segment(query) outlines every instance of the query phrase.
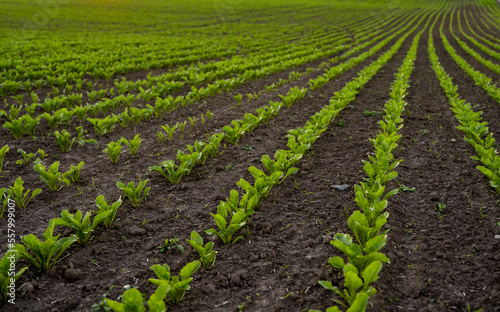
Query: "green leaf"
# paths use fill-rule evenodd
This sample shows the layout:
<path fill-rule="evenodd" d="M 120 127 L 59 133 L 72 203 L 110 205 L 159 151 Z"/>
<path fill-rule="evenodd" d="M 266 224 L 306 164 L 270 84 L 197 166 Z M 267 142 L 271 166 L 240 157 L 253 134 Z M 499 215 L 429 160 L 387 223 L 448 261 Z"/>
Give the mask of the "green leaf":
<path fill-rule="evenodd" d="M 364 290 L 368 289 L 369 285 L 370 284 L 374 282 L 379 279 L 378 273 L 381 271 L 382 267 L 382 263 L 378 261 L 373 261 L 362 273 L 362 277 L 364 281 Z"/>
<path fill-rule="evenodd" d="M 194 262 L 189 263 L 181 269 L 180 274 L 181 279 L 184 280 L 188 279 L 190 277 L 199 269 L 201 265 L 200 261 L 192 261 Z"/>
<path fill-rule="evenodd" d="M 344 259 L 343 259 L 340 257 L 331 257 L 328 262 L 328 263 L 334 267 L 339 269 L 343 269 L 345 266 L 345 264 Z"/>
<path fill-rule="evenodd" d="M 346 310 L 346 312 L 364 312 L 366 309 L 368 301 L 368 295 L 365 293 L 360 292 L 360 293 L 357 294 L 355 299 L 352 303 L 349 309 Z"/>
<path fill-rule="evenodd" d="M 375 252 L 378 252 L 384 245 L 385 247 L 387 235 L 380 235 L 376 236 L 367 242 L 366 243 L 366 248 L 365 246 L 364 251 L 367 255 L 368 254 Z"/>

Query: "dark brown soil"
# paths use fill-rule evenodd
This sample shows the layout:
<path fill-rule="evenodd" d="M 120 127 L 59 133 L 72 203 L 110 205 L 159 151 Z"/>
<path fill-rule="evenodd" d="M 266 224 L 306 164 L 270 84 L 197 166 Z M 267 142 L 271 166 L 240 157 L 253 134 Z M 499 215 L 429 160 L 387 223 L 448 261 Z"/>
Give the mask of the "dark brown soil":
<path fill-rule="evenodd" d="M 29 189 L 42 188 L 43 192 L 16 216 L 17 237 L 31 233 L 41 236 L 51 218 L 58 217 L 62 209 L 90 211 L 95 209 L 94 199 L 100 194 L 114 202 L 121 194 L 115 184 L 147 178 L 151 191 L 147 201 L 135 210 L 126 199 L 118 211 L 115 224 L 110 229 L 98 228 L 88 246 L 73 245 L 49 272 L 38 276 L 32 269 L 20 279 L 15 305 L 5 304 L 1 311 L 87 311 L 105 295 L 114 300 L 124 291 L 123 285 L 135 286 L 148 297 L 156 288 L 146 279 L 155 277 L 151 265 L 167 263 L 176 275 L 184 264 L 199 258 L 186 241 L 193 230 L 200 233 L 215 226 L 210 215 L 241 178 L 252 181 L 248 166 L 261 167 L 260 158 L 286 147 L 286 131 L 301 126 L 364 67 L 377 58 L 394 43 L 395 38 L 383 50 L 318 90 L 308 93 L 305 98 L 244 138 L 235 146 L 228 144 L 219 156 L 196 168 L 177 185 L 173 185 L 156 173 L 148 174 L 147 167 L 175 157 L 178 148 L 182 149 L 244 114 L 278 98 L 293 86 L 302 86 L 322 72 L 314 72 L 279 88 L 276 92 L 263 92 L 259 99 L 237 105 L 232 95 L 258 92 L 271 83 L 288 78 L 290 71 L 305 71 L 307 67 L 319 66 L 322 60 L 243 85 L 229 94 L 223 94 L 161 118 L 120 129 L 100 139 L 100 145 L 75 146 L 66 154 L 62 154 L 53 137 L 8 141 L 13 147 L 6 157 L 2 182 L 10 185 L 20 175 Z M 399 176 L 387 189 L 403 186 L 416 189 L 393 196 L 389 203 L 388 244 L 383 250 L 392 261 L 383 267 L 375 287 L 379 290 L 370 300 L 370 311 L 467 311 L 468 304 L 473 310 L 500 311 L 500 240 L 494 237 L 500 233 L 499 197 L 489 186 L 488 179 L 476 169 L 477 163 L 469 157 L 476 153 L 456 128 L 458 124 L 428 60 L 427 45 L 427 32 L 421 38 L 408 93 L 401 139 L 394 155 L 403 161 L 397 169 Z M 211 269 L 197 271 L 191 288 L 180 305 L 168 311 L 272 311 L 300 311 L 308 309 L 324 309 L 334 304 L 334 295 L 320 286 L 317 280 L 328 280 L 340 286 L 343 282 L 338 270 L 327 267 L 328 257 L 341 255 L 329 242 L 336 232 L 348 233 L 347 216 L 357 208 L 354 198 L 354 186 L 365 177 L 362 160 L 375 150 L 369 140 L 377 135 L 384 104 L 389 98 L 390 85 L 410 46 L 415 32 L 405 41 L 400 50 L 363 89 L 356 98 L 332 123 L 298 165 L 300 171 L 276 187 L 241 232 L 243 239 L 232 245 L 224 245 L 216 239 L 217 260 Z M 63 171 L 81 160 L 85 161 L 80 182 L 51 194 L 28 163 L 25 167 L 13 164 L 21 156 L 14 151 L 19 147 L 31 153 L 42 147 L 49 156 L 44 162 L 46 166 L 59 159 Z M 464 99 L 478 104 L 496 137 L 500 128 L 498 122 L 499 106 L 466 76 L 446 53 L 436 31 L 434 36 L 439 58 Z M 172 141 L 159 144 L 155 136 L 161 125 L 174 123 L 205 113 L 207 109 L 214 113 L 214 119 L 203 126 L 200 122 L 193 128 L 188 124 L 182 138 L 177 134 Z M 132 138 L 137 132 L 144 140 L 137 156 L 131 156 L 125 146 L 116 166 L 101 151 L 109 141 L 115 141 L 121 137 Z M 158 248 L 166 239 L 178 238 L 185 249 L 184 253 L 175 248 L 161 253 Z M 6 237 L 6 221 L 4 217 L 0 222 L 0 237 Z M 331 185 L 349 184 L 349 188 L 341 192 L 332 190 Z M 6 142 L 12 138 L 5 128 L 0 133 Z M 439 204 L 446 205 L 440 216 L 435 209 Z M 374 117 L 364 112 L 377 112 Z"/>

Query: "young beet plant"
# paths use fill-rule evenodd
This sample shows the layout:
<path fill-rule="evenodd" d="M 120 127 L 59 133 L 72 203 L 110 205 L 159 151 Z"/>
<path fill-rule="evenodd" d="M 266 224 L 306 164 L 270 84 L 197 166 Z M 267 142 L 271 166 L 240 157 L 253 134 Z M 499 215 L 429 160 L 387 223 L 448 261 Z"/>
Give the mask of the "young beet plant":
<path fill-rule="evenodd" d="M 108 299 L 104 299 L 104 304 L 108 306 L 115 312 L 145 312 L 147 307 L 144 307 L 144 299 L 142 294 L 135 288 L 132 288 L 125 291 L 121 297 L 122 299 L 122 303 Z M 150 312 L 165 312 L 166 308 L 164 300 L 171 288 L 170 285 L 164 284 L 159 286 L 153 295 L 152 294 L 147 302 L 148 307 Z"/>
<path fill-rule="evenodd" d="M 191 240 L 187 240 L 195 250 L 199 253 L 201 262 L 204 268 L 208 269 L 214 265 L 216 258 L 217 251 L 213 250 L 214 242 L 209 242 L 205 245 L 202 237 L 195 231 L 191 232 Z"/>
<path fill-rule="evenodd" d="M 74 235 L 59 239 L 60 234 L 53 236 L 54 227 L 49 225 L 43 236 L 43 242 L 38 239 L 37 237 L 32 234 L 22 237 L 22 244 L 16 244 L 15 246 L 20 258 L 24 259 L 32 263 L 37 268 L 39 272 L 44 272 L 50 269 L 57 261 L 64 251 L 70 247 L 77 239 Z M 26 247 L 30 249 L 33 254 L 27 252 Z"/>
<path fill-rule="evenodd" d="M 2 172 L 3 164 L 6 153 L 10 150 L 7 144 L 0 149 L 0 173 Z"/>
<path fill-rule="evenodd" d="M 15 283 L 28 268 L 29 267 L 24 267 L 17 271 L 13 270 L 9 270 L 13 267 L 15 268 L 19 255 L 17 252 L 10 250 L 5 254 L 0 262 L 0 302 L 4 302 L 9 299 L 15 299 L 15 293 L 10 291 L 13 287 L 15 289 Z"/>
<path fill-rule="evenodd" d="M 71 148 L 75 140 L 75 138 L 71 139 L 71 134 L 64 129 L 63 129 L 61 134 L 59 131 L 55 131 L 54 134 L 56 138 L 56 140 L 58 144 L 61 148 L 63 153 L 64 153 L 68 152 Z"/>
<path fill-rule="evenodd" d="M 72 165 L 71 167 L 70 165 L 70 170 L 68 170 L 72 173 L 69 176 L 71 180 L 73 183 L 77 183 L 79 181 L 80 177 L 80 173 L 84 163 L 82 160 L 77 166 Z"/>
<path fill-rule="evenodd" d="M 102 221 L 104 225 L 108 228 L 112 225 L 118 209 L 121 206 L 122 202 L 121 197 L 115 202 L 111 205 L 109 205 L 104 196 L 101 195 L 96 198 L 96 206 L 98 207 L 98 211 L 94 211 L 98 216 L 101 215 L 105 215 L 105 216 Z"/>
<path fill-rule="evenodd" d="M 138 134 L 131 140 L 126 140 L 126 139 L 122 137 L 121 140 L 129 149 L 132 155 L 136 155 L 138 151 L 138 149 L 142 141 L 143 141 L 142 138 L 140 138 Z"/>
<path fill-rule="evenodd" d="M 87 244 L 91 237 L 93 231 L 97 226 L 101 222 L 107 217 L 107 214 L 100 214 L 95 217 L 92 222 L 90 221 L 91 213 L 87 212 L 84 217 L 81 211 L 79 210 L 73 215 L 68 212 L 68 210 L 63 210 L 61 213 L 61 218 L 57 218 L 50 220 L 49 225 L 53 227 L 58 226 L 65 226 L 71 228 L 75 232 L 78 244 L 83 245 Z"/>
<path fill-rule="evenodd" d="M 184 296 L 186 291 L 190 289 L 190 285 L 189 285 L 192 280 L 191 276 L 199 269 L 201 265 L 199 261 L 194 261 L 189 263 L 183 268 L 181 270 L 179 276 L 171 276 L 170 267 L 166 264 L 162 265 L 153 265 L 151 268 L 156 274 L 159 279 L 149 279 L 150 282 L 154 284 L 159 286 L 164 285 L 169 285 L 168 296 L 167 303 L 172 305 L 176 305 L 181 302 Z"/>
<path fill-rule="evenodd" d="M 7 191 L 8 190 L 4 188 L 0 188 L 0 218 L 2 218 L 6 208 L 7 208 L 10 199 L 10 195 L 8 195 Z"/>
<path fill-rule="evenodd" d="M 78 126 L 76 129 L 77 133 L 77 139 L 78 143 L 80 146 L 84 146 L 86 143 L 93 144 L 97 144 L 98 142 L 94 139 L 87 139 L 85 138 L 85 134 L 89 132 L 88 131 L 83 129 L 83 127 L 82 126 Z"/>
<path fill-rule="evenodd" d="M 136 188 L 134 182 L 130 182 L 126 185 L 120 182 L 117 182 L 117 186 L 122 190 L 124 194 L 130 201 L 133 207 L 135 208 L 139 207 L 140 203 L 147 198 L 150 190 L 150 187 L 145 187 L 148 181 L 149 180 L 145 180 L 143 181 L 139 181 L 139 183 L 137 187 Z M 144 190 L 142 197 L 141 194 L 143 191 Z"/>
<path fill-rule="evenodd" d="M 116 142 L 110 142 L 107 144 L 107 148 L 102 151 L 105 153 L 107 153 L 112 163 L 115 164 L 117 161 L 121 152 L 122 146 L 122 139 L 121 139 Z"/>
<path fill-rule="evenodd" d="M 9 186 L 10 189 L 7 189 L 5 192 L 15 201 L 19 208 L 25 208 L 31 200 L 34 197 L 42 192 L 42 190 L 41 189 L 37 189 L 32 192 L 31 196 L 29 196 L 29 194 L 31 190 L 29 188 L 24 194 L 24 188 L 23 186 L 24 182 L 23 182 L 21 177 L 18 177 L 15 182 L 13 186 Z"/>
<path fill-rule="evenodd" d="M 244 210 L 242 209 L 233 214 L 232 215 L 229 224 L 227 222 L 228 210 L 219 204 L 217 214 L 211 214 L 218 227 L 220 231 L 213 229 L 206 230 L 205 233 L 209 235 L 217 235 L 221 239 L 224 244 L 231 244 L 236 242 L 244 236 L 240 235 L 233 240 L 233 235 L 246 224 L 247 216 Z"/>
<path fill-rule="evenodd" d="M 40 174 L 41 180 L 48 185 L 51 192 L 59 191 L 63 186 L 59 186 L 63 183 L 67 185 L 71 184 L 70 180 L 66 178 L 73 173 L 72 169 L 64 173 L 59 173 L 59 168 L 60 162 L 56 161 L 51 165 L 47 171 L 46 171 L 44 166 L 40 163 L 35 164 L 33 168 L 36 172 Z"/>

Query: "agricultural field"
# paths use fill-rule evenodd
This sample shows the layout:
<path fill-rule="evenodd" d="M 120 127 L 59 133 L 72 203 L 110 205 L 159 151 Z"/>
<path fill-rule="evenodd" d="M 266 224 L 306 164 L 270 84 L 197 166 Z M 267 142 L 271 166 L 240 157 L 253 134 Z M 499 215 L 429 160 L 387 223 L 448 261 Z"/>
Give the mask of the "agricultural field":
<path fill-rule="evenodd" d="M 500 135 L 500 4 L 494 0 L 236 0 L 155 1 L 151 0 L 0 0 L 0 258 L 0 311 L 9 311 L 380 311 L 500 311 L 500 159 L 496 140 Z"/>

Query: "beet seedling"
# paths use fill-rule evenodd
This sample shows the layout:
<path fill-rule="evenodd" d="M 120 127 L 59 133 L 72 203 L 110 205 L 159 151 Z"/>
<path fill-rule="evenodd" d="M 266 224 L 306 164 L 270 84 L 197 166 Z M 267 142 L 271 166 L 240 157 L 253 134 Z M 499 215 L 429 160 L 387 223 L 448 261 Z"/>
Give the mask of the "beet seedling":
<path fill-rule="evenodd" d="M 33 153 L 27 153 L 22 149 L 18 149 L 17 152 L 21 154 L 23 158 L 24 159 L 18 160 L 17 159 L 16 164 L 19 165 L 27 164 L 31 159 L 35 157 L 35 154 Z"/>
<path fill-rule="evenodd" d="M 106 298 L 103 300 L 105 304 L 115 312 L 142 312 L 147 311 L 143 304 L 144 300 L 143 295 L 135 288 L 131 288 L 126 290 L 121 297 L 122 303 L 112 300 Z M 170 289 L 170 285 L 164 284 L 157 288 L 154 294 L 152 294 L 147 302 L 148 307 L 150 312 L 162 312 L 166 311 L 166 307 L 164 301 L 164 299 L 167 295 Z"/>
<path fill-rule="evenodd" d="M 201 265 L 199 261 L 195 261 L 188 263 L 185 267 L 181 269 L 179 276 L 171 276 L 170 267 L 166 264 L 162 265 L 153 265 L 151 268 L 155 273 L 159 279 L 147 279 L 152 283 L 159 286 L 164 285 L 169 285 L 168 296 L 170 300 L 167 299 L 167 303 L 172 305 L 176 305 L 181 302 L 184 296 L 186 291 L 190 289 L 190 285 L 189 284 L 192 280 L 191 276 L 199 269 Z"/>
<path fill-rule="evenodd" d="M 71 148 L 73 144 L 76 139 L 75 138 L 71 139 L 71 134 L 64 129 L 63 129 L 61 134 L 59 131 L 54 131 L 54 135 L 58 144 L 61 148 L 63 153 L 64 153 L 68 152 Z"/>
<path fill-rule="evenodd" d="M 105 153 L 107 153 L 112 163 L 115 164 L 117 161 L 121 152 L 122 144 L 121 146 L 122 141 L 121 139 L 116 142 L 112 142 L 112 141 L 107 144 L 107 148 L 103 150 L 101 150 Z"/>
<path fill-rule="evenodd" d="M 183 254 L 184 252 L 184 247 L 180 244 L 179 239 L 175 237 L 176 238 L 168 239 L 168 237 L 165 241 L 163 246 L 158 246 L 157 248 L 159 249 L 160 253 L 162 253 L 166 250 L 169 250 L 175 247 L 181 251 Z"/>
<path fill-rule="evenodd" d="M 202 237 L 194 230 L 191 234 L 191 240 L 187 240 L 195 250 L 199 253 L 201 262 L 204 268 L 204 269 L 208 269 L 214 265 L 216 258 L 217 251 L 213 250 L 214 242 L 208 242 L 204 247 L 204 242 Z"/>
<path fill-rule="evenodd" d="M 375 288 L 371 287 L 370 284 L 378 280 L 379 278 L 378 274 L 382 268 L 382 264 L 378 261 L 374 261 L 361 272 L 356 269 L 356 267 L 350 264 L 344 265 L 343 270 L 345 278 L 344 287 L 344 292 L 342 292 L 335 286 L 333 286 L 331 282 L 325 281 L 319 281 L 319 284 L 325 288 L 331 290 L 344 299 L 347 304 L 339 300 L 333 300 L 346 308 L 350 307 L 349 310 L 356 311 L 364 311 L 369 297 L 377 292 Z M 334 308 L 330 311 L 341 311 L 340 310 Z M 361 291 L 357 291 L 361 288 Z"/>
<path fill-rule="evenodd" d="M 24 133 L 24 127 L 22 123 L 23 123 L 21 119 L 15 119 L 10 122 L 8 121 L 3 124 L 3 127 L 9 129 L 14 137 L 14 138 L 19 139 L 23 137 Z"/>
<path fill-rule="evenodd" d="M 173 160 L 168 160 L 161 163 L 160 162 L 160 166 L 152 166 L 148 168 L 151 171 L 155 171 L 161 174 L 171 182 L 175 184 L 179 182 L 183 175 L 188 175 L 191 170 L 192 166 L 192 159 L 182 163 L 178 167 Z"/>
<path fill-rule="evenodd" d="M 64 173 L 59 173 L 59 168 L 60 162 L 56 161 L 51 165 L 47 171 L 45 171 L 45 167 L 40 163 L 34 164 L 34 170 L 40 174 L 41 181 L 45 183 L 49 186 L 50 191 L 53 192 L 60 190 L 63 187 L 58 187 L 63 183 L 70 186 L 71 182 L 66 178 L 73 173 L 71 169 Z"/>
<path fill-rule="evenodd" d="M 244 226 L 248 217 L 244 210 L 240 210 L 233 214 L 228 225 L 226 219 L 228 215 L 228 211 L 223 207 L 219 205 L 217 210 L 217 214 L 211 214 L 219 229 L 220 229 L 219 233 L 216 229 L 210 229 L 205 231 L 206 234 L 211 235 L 217 235 L 221 239 L 224 244 L 231 244 L 236 242 L 241 239 L 243 235 L 238 236 L 233 240 L 234 233 Z"/>
<path fill-rule="evenodd" d="M 169 125 L 161 126 L 165 133 L 161 132 L 161 131 L 157 133 L 160 143 L 161 143 L 166 140 L 171 140 L 173 137 L 173 135 L 178 126 L 178 124 L 174 125 L 176 126 L 170 127 Z M 165 135 L 166 133 L 166 137 Z"/>
<path fill-rule="evenodd" d="M 10 290 L 8 287 L 13 282 L 17 281 L 26 270 L 28 270 L 28 267 L 24 267 L 16 272 L 15 269 L 19 256 L 17 252 L 9 250 L 3 257 L 0 261 L 0 302 L 4 302 L 13 297 L 9 296 Z M 10 270 L 13 266 L 14 270 Z"/>
<path fill-rule="evenodd" d="M 139 147 L 143 140 L 142 137 L 141 139 L 137 133 L 131 141 L 130 139 L 130 141 L 122 137 L 121 140 L 129 149 L 132 155 L 136 155 Z"/>
<path fill-rule="evenodd" d="M 6 154 L 10 149 L 7 144 L 0 149 L 0 174 L 2 171 L 4 159 Z"/>
<path fill-rule="evenodd" d="M 93 222 L 90 221 L 91 213 L 87 212 L 84 217 L 82 213 L 79 209 L 74 215 L 69 213 L 68 210 L 63 210 L 61 213 L 61 218 L 54 218 L 49 221 L 49 226 L 65 226 L 71 228 L 75 232 L 78 244 L 83 245 L 87 244 L 95 227 L 105 219 L 106 215 L 102 214 L 98 215 L 94 218 Z"/>
<path fill-rule="evenodd" d="M 235 98 L 237 102 L 237 106 L 240 106 L 241 105 L 242 97 L 243 97 L 242 94 L 237 94 L 239 95 L 235 95 L 234 98 Z"/>
<path fill-rule="evenodd" d="M 29 194 L 31 190 L 29 188 L 23 195 L 24 189 L 23 185 L 24 183 L 21 177 L 18 177 L 15 182 L 13 186 L 9 186 L 10 189 L 7 189 L 6 192 L 10 197 L 11 198 L 15 201 L 19 208 L 25 208 L 31 200 L 34 197 L 42 192 L 42 190 L 40 189 L 35 189 L 32 193 L 30 198 Z"/>
<path fill-rule="evenodd" d="M 101 195 L 96 198 L 96 206 L 98 207 L 98 211 L 94 211 L 97 215 L 101 215 L 101 214 L 105 215 L 105 218 L 103 218 L 103 224 L 108 228 L 112 225 L 118 209 L 121 206 L 122 202 L 121 197 L 111 205 L 108 205 L 108 203 L 103 195 Z"/>
<path fill-rule="evenodd" d="M 148 181 L 148 179 L 143 181 L 139 181 L 139 183 L 137 187 L 135 187 L 134 182 L 129 182 L 127 186 L 125 186 L 122 182 L 118 182 L 116 183 L 118 187 L 119 188 L 123 191 L 124 195 L 129 199 L 133 207 L 135 208 L 139 207 L 140 203 L 147 198 L 150 190 L 150 187 L 145 187 Z M 144 190 L 142 197 L 141 194 L 143 191 Z"/>
<path fill-rule="evenodd" d="M 6 209 L 9 202 L 10 196 L 7 192 L 7 189 L 3 188 L 0 188 L 0 219 L 2 218 L 5 210 Z"/>
<path fill-rule="evenodd" d="M 77 239 L 74 235 L 59 239 L 60 234 L 53 236 L 54 227 L 49 225 L 44 234 L 43 235 L 43 242 L 38 239 L 37 237 L 32 234 L 22 237 L 22 243 L 25 245 L 19 244 L 14 244 L 20 258 L 24 259 L 32 263 L 37 268 L 39 272 L 44 272 L 50 269 L 57 261 L 64 251 L 70 247 Z M 25 246 L 29 248 L 33 254 L 28 253 Z"/>
<path fill-rule="evenodd" d="M 83 129 L 83 127 L 82 126 L 78 126 L 76 129 L 77 133 L 77 139 L 78 143 L 80 146 L 84 146 L 86 143 L 93 144 L 97 144 L 98 142 L 94 139 L 85 139 L 85 134 L 89 132 L 88 131 Z"/>
<path fill-rule="evenodd" d="M 77 183 L 79 181 L 81 169 L 83 167 L 84 163 L 82 160 L 77 166 L 72 165 L 70 168 L 71 173 L 69 176 L 71 180 L 73 183 Z"/>

